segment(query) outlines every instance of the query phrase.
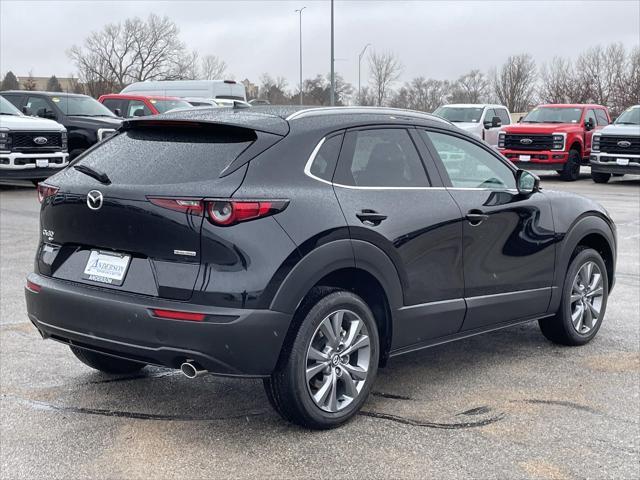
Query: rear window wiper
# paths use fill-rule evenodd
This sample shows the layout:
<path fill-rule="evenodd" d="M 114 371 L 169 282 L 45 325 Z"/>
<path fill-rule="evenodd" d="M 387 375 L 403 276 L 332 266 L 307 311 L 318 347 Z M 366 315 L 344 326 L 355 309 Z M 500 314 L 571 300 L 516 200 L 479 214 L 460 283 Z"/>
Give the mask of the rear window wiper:
<path fill-rule="evenodd" d="M 103 184 L 107 185 L 111 184 L 111 181 L 106 173 L 97 170 L 92 168 L 85 165 L 79 164 L 81 165 L 74 165 L 74 169 L 93 178 L 97 180 Z"/>

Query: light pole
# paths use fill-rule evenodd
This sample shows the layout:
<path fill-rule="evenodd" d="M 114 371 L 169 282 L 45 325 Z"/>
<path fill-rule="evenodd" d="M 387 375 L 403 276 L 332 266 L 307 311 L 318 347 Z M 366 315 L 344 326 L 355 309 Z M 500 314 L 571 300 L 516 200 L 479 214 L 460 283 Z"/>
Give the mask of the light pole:
<path fill-rule="evenodd" d="M 358 102 L 361 103 L 361 61 L 367 49 L 371 44 L 369 43 L 364 46 L 364 47 L 360 53 L 358 59 Z"/>
<path fill-rule="evenodd" d="M 302 11 L 308 7 L 305 6 L 294 11 L 299 14 L 299 52 L 300 60 L 299 58 L 300 70 L 300 105 L 303 105 L 303 83 L 302 60 Z"/>
<path fill-rule="evenodd" d="M 335 84 L 334 61 L 334 2 L 335 1 L 331 0 L 331 56 L 330 63 L 331 67 L 330 72 L 330 81 L 331 85 L 330 90 L 330 105 L 333 106 L 335 105 Z"/>

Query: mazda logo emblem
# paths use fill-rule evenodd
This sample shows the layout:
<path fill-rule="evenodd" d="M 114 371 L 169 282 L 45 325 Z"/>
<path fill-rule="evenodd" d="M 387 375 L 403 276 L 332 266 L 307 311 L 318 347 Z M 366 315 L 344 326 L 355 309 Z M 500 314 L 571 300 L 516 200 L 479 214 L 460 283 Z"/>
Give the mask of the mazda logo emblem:
<path fill-rule="evenodd" d="M 47 138 L 42 136 L 38 136 L 33 139 L 33 142 L 38 145 L 44 145 L 48 143 L 48 139 Z"/>
<path fill-rule="evenodd" d="M 624 148 L 627 148 L 631 146 L 631 142 L 629 141 L 623 140 L 617 142 L 617 146 Z"/>
<path fill-rule="evenodd" d="M 103 195 L 100 191 L 96 190 L 91 190 L 87 195 L 87 206 L 92 210 L 98 210 L 102 207 L 103 201 Z"/>
<path fill-rule="evenodd" d="M 533 140 L 529 138 L 522 138 L 521 140 L 520 138 L 520 143 L 525 145 L 529 145 L 533 143 Z"/>

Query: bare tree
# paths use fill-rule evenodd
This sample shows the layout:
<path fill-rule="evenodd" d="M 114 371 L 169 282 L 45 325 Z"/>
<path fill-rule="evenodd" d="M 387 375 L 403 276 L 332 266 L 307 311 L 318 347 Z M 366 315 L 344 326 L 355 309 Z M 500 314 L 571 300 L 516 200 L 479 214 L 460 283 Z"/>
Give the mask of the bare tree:
<path fill-rule="evenodd" d="M 554 57 L 552 61 L 548 64 L 542 66 L 540 74 L 541 80 L 538 94 L 540 102 L 547 103 L 569 103 L 575 101 L 577 88 L 576 81 L 572 61 L 559 57 Z"/>
<path fill-rule="evenodd" d="M 284 104 L 291 103 L 286 91 L 287 81 L 282 77 L 272 78 L 270 75 L 265 73 L 261 76 L 260 81 L 261 83 L 259 91 L 259 97 L 267 100 L 272 104 Z"/>
<path fill-rule="evenodd" d="M 453 85 L 449 100 L 452 103 L 480 103 L 486 101 L 488 94 L 490 83 L 485 74 L 479 70 L 472 70 L 458 78 L 458 79 Z"/>
<path fill-rule="evenodd" d="M 214 55 L 208 55 L 202 58 L 202 62 L 200 78 L 208 80 L 221 79 L 224 75 L 227 69 L 227 64 L 221 59 Z"/>
<path fill-rule="evenodd" d="M 361 106 L 373 106 L 376 104 L 376 100 L 375 93 L 368 87 L 361 87 L 359 98 L 357 98 L 357 104 Z"/>
<path fill-rule="evenodd" d="M 431 112 L 441 105 L 447 103 L 451 90 L 451 86 L 450 82 L 433 79 L 426 79 L 423 77 L 418 77 L 413 79 L 410 83 L 405 83 L 404 87 L 399 90 L 394 98 L 393 105 L 399 107 L 422 111 Z"/>
<path fill-rule="evenodd" d="M 499 70 L 494 71 L 493 78 L 493 90 L 499 102 L 508 107 L 511 112 L 520 112 L 527 111 L 533 102 L 536 78 L 536 67 L 533 58 L 528 54 L 521 54 L 514 56 L 510 56 Z"/>
<path fill-rule="evenodd" d="M 389 94 L 389 91 L 392 85 L 399 77 L 402 70 L 402 66 L 397 56 L 389 52 L 379 54 L 373 50 L 369 57 L 369 64 L 370 78 L 373 90 L 376 97 L 376 104 L 379 106 L 383 105 Z"/>
<path fill-rule="evenodd" d="M 640 104 L 640 47 L 636 47 L 630 51 L 625 62 L 626 67 L 621 76 L 616 79 L 615 83 L 614 104 L 612 108 L 613 114 L 617 115 L 630 106 Z"/>
<path fill-rule="evenodd" d="M 197 54 L 187 52 L 185 45 L 179 38 L 179 30 L 176 24 L 167 17 L 160 17 L 151 13 L 146 21 L 136 17 L 117 24 L 108 24 L 102 30 L 91 33 L 82 46 L 73 46 L 67 53 L 76 64 L 81 80 L 90 86 L 91 93 L 109 87 L 120 90 L 129 83 L 136 81 L 188 78 L 197 78 Z"/>
<path fill-rule="evenodd" d="M 28 77 L 24 80 L 22 86 L 24 90 L 32 91 L 36 90 L 36 83 L 32 73 L 32 71 L 29 71 Z"/>

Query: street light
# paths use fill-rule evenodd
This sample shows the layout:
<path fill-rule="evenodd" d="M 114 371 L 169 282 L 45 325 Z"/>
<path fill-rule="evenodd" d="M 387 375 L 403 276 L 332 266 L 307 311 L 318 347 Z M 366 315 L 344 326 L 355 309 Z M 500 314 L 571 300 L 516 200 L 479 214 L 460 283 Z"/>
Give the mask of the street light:
<path fill-rule="evenodd" d="M 361 62 L 363 56 L 364 56 L 366 49 L 372 44 L 368 43 L 364 47 L 360 53 L 358 59 L 358 101 L 360 104 L 361 100 Z"/>
<path fill-rule="evenodd" d="M 302 60 L 302 11 L 308 7 L 305 6 L 294 11 L 299 14 L 299 51 L 300 61 L 299 59 L 300 67 L 300 105 L 303 105 L 303 83 Z"/>
<path fill-rule="evenodd" d="M 335 1 L 331 0 L 331 53 L 330 64 L 331 68 L 330 73 L 330 105 L 333 106 L 335 105 L 335 83 L 334 60 L 335 60 L 334 53 L 334 2 Z"/>

